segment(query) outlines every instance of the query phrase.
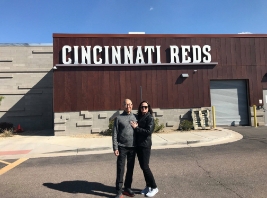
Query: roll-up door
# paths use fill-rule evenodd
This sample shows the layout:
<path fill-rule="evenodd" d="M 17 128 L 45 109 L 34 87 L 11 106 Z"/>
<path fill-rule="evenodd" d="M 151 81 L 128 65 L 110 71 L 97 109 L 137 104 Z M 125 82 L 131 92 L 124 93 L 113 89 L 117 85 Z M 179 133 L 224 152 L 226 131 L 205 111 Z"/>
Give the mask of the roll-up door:
<path fill-rule="evenodd" d="M 224 80 L 220 81 L 210 81 L 211 106 L 215 106 L 216 120 L 217 125 L 249 125 L 248 112 L 247 89 L 245 80 Z"/>

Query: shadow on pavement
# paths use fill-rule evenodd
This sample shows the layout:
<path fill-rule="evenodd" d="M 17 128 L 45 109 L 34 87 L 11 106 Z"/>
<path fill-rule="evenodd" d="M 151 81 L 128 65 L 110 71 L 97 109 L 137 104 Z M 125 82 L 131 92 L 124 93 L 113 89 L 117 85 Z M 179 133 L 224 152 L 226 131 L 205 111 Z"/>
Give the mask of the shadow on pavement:
<path fill-rule="evenodd" d="M 64 181 L 60 183 L 43 183 L 43 185 L 51 189 L 57 190 L 59 191 L 71 193 L 75 194 L 78 193 L 82 193 L 94 195 L 102 197 L 114 197 L 115 193 L 115 187 L 107 186 L 103 184 L 96 182 L 92 182 L 76 180 L 77 181 Z"/>

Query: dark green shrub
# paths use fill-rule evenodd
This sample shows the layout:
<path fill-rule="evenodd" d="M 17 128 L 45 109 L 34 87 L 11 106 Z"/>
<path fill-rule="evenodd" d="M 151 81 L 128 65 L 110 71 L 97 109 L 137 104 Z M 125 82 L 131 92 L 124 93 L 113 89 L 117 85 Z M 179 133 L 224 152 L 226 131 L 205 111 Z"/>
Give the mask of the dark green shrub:
<path fill-rule="evenodd" d="M 11 123 L 5 122 L 1 122 L 0 125 L 0 133 L 1 133 L 5 130 L 12 130 L 13 132 L 13 124 Z"/>
<path fill-rule="evenodd" d="M 159 120 L 157 117 L 154 121 L 155 124 L 154 133 L 157 133 L 163 131 L 164 127 L 165 127 L 164 124 L 159 124 Z"/>
<path fill-rule="evenodd" d="M 180 130 L 185 131 L 191 131 L 189 130 L 193 129 L 193 123 L 191 121 L 187 120 L 183 120 L 183 122 L 182 120 L 179 126 Z"/>
<path fill-rule="evenodd" d="M 107 136 L 111 136 L 112 134 L 114 124 L 114 120 L 111 120 L 109 123 L 108 129 L 100 133 L 102 135 Z"/>
<path fill-rule="evenodd" d="M 2 96 L 0 96 L 0 105 L 2 100 L 3 99 L 5 98 Z"/>

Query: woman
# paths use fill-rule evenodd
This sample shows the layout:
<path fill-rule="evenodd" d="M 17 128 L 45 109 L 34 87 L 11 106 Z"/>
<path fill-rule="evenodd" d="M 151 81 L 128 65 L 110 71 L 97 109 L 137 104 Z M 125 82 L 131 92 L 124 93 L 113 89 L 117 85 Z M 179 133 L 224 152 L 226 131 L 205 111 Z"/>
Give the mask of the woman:
<path fill-rule="evenodd" d="M 146 185 L 145 189 L 141 191 L 141 194 L 143 194 L 149 197 L 153 197 L 158 191 L 157 185 L 156 185 L 154 177 L 149 167 L 149 163 L 152 143 L 151 138 L 151 136 L 155 126 L 154 121 L 153 115 L 152 114 L 153 112 L 150 105 L 147 101 L 142 101 L 139 106 L 137 115 L 138 123 L 135 122 L 131 122 L 131 126 L 134 128 L 136 139 L 136 151 L 140 166 L 143 172 L 146 183 Z"/>

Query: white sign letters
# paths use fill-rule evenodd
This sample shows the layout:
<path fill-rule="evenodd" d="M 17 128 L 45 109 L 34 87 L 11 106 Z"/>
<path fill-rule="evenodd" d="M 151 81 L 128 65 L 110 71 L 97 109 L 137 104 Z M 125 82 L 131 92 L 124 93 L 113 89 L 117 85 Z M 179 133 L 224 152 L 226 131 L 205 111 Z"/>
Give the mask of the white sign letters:
<path fill-rule="evenodd" d="M 135 49 L 134 46 L 105 46 L 103 47 L 98 45 L 94 46 L 72 46 L 66 45 L 62 47 L 62 63 L 65 64 L 129 64 L 152 64 L 154 63 L 161 64 L 161 46 L 137 46 Z M 170 63 L 207 63 L 211 63 L 211 53 L 210 55 L 211 48 L 208 44 L 201 47 L 198 45 L 181 45 L 183 46 L 170 45 L 170 51 L 169 56 Z M 73 51 L 73 58 L 67 58 L 67 54 Z"/>

